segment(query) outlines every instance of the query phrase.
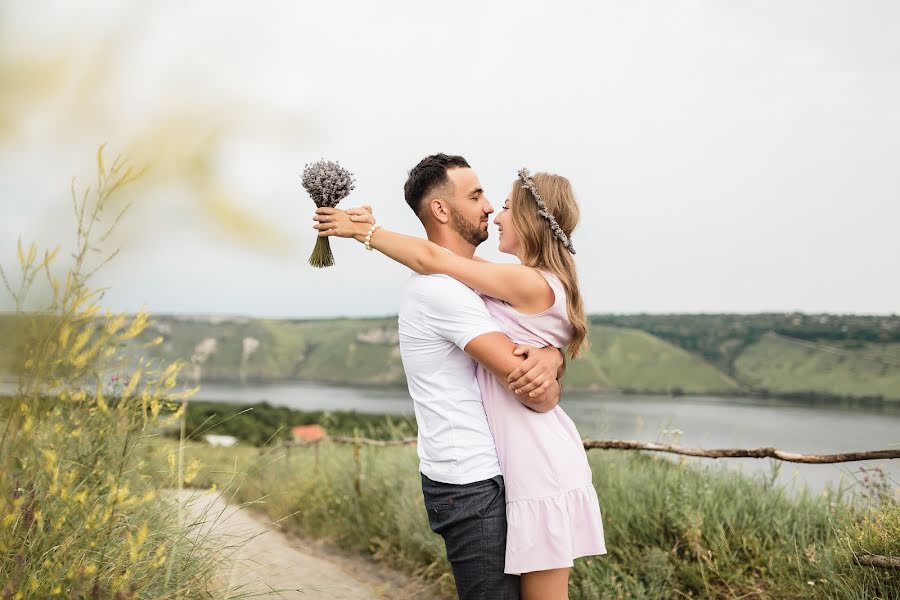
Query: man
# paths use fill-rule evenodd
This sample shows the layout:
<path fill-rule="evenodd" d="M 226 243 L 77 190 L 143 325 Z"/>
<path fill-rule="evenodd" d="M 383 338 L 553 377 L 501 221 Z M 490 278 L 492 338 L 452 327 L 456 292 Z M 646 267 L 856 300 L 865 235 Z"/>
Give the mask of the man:
<path fill-rule="evenodd" d="M 557 405 L 560 391 L 556 377 L 563 358 L 558 349 L 520 349 L 496 326 L 478 293 L 446 275 L 412 275 L 403 289 L 399 319 L 400 350 L 418 425 L 418 451 L 425 504 L 431 529 L 443 537 L 461 600 L 518 599 L 519 577 L 504 574 L 506 523 L 504 484 L 476 378 L 476 360 L 503 381 L 512 381 L 524 406 L 543 413 Z M 404 190 L 406 201 L 423 223 L 429 240 L 458 255 L 473 258 L 476 246 L 488 238 L 488 217 L 493 210 L 474 171 L 463 157 L 437 154 L 425 158 L 410 171 Z"/>

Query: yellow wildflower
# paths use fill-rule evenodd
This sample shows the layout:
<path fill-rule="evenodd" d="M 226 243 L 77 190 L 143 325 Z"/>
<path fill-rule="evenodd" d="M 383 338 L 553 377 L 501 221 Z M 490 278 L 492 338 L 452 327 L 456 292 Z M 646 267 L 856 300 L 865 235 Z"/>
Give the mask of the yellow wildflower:
<path fill-rule="evenodd" d="M 200 459 L 192 459 L 185 472 L 184 478 L 185 484 L 190 484 L 196 477 L 199 471 L 201 463 Z"/>
<path fill-rule="evenodd" d="M 131 339 L 143 332 L 147 325 L 150 316 L 144 312 L 140 312 L 134 319 L 129 327 L 120 337 L 120 339 L 125 340 Z"/>
<path fill-rule="evenodd" d="M 166 549 L 165 545 L 160 545 L 157 549 L 155 553 L 155 557 L 156 559 L 154 565 L 157 568 L 162 566 L 166 562 L 166 557 L 165 553 Z"/>
<path fill-rule="evenodd" d="M 106 327 L 106 331 L 108 335 L 113 335 L 118 332 L 118 331 L 124 323 L 126 318 L 126 314 L 120 314 L 107 323 Z"/>
<path fill-rule="evenodd" d="M 60 329 L 59 338 L 59 345 L 61 350 L 65 350 L 69 340 L 71 333 L 71 329 L 69 323 L 64 323 Z"/>
<path fill-rule="evenodd" d="M 146 540 L 149 531 L 146 523 L 144 523 L 138 531 L 136 536 L 132 537 L 130 533 L 128 534 L 129 552 L 129 557 L 132 563 L 135 563 L 139 560 L 140 554 L 139 550 Z"/>
<path fill-rule="evenodd" d="M 96 399 L 96 403 L 101 412 L 105 414 L 109 414 L 109 408 L 103 396 L 102 383 L 98 383 L 97 388 Z"/>
<path fill-rule="evenodd" d="M 84 347 L 87 343 L 91 337 L 93 332 L 89 329 L 84 329 L 76 338 L 70 351 L 70 355 L 74 355 L 80 352 Z"/>
<path fill-rule="evenodd" d="M 136 370 L 132 375 L 128 384 L 122 394 L 122 401 L 127 400 L 135 390 L 140 380 L 142 375 L 141 370 Z"/>

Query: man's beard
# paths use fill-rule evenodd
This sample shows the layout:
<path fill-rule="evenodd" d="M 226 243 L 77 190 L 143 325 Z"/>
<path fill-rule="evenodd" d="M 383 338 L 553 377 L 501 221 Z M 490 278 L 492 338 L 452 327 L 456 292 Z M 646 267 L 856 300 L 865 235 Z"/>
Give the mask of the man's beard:
<path fill-rule="evenodd" d="M 474 225 L 467 221 L 460 211 L 451 205 L 448 205 L 450 216 L 450 226 L 456 232 L 468 243 L 476 247 L 488 238 L 488 233 L 487 229 L 482 230 L 480 226 L 481 222 Z"/>

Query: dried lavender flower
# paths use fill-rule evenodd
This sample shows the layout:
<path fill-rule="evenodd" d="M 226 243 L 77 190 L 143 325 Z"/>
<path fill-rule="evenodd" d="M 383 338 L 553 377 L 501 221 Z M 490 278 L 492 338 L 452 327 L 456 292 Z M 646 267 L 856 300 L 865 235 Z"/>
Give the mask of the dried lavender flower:
<path fill-rule="evenodd" d="M 337 162 L 327 161 L 323 159 L 305 166 L 302 175 L 302 185 L 318 207 L 334 207 L 354 189 L 354 180 L 352 174 Z M 310 265 L 319 268 L 332 266 L 334 262 L 328 237 L 318 237 L 316 244 L 309 260 Z"/>
<path fill-rule="evenodd" d="M 334 207 L 354 189 L 354 180 L 352 174 L 335 162 L 321 160 L 305 166 L 302 176 L 302 184 L 318 207 Z"/>

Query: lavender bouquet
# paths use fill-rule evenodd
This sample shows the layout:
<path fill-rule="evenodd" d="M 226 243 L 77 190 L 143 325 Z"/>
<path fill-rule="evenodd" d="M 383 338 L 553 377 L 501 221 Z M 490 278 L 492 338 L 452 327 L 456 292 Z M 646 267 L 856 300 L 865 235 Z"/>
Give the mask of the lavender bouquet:
<path fill-rule="evenodd" d="M 305 166 L 302 176 L 302 184 L 313 200 L 317 207 L 334 207 L 354 189 L 354 180 L 352 174 L 335 162 L 327 161 L 323 159 Z M 314 248 L 309 260 L 310 265 L 317 268 L 328 267 L 334 265 L 334 260 L 328 237 L 318 237 Z"/>

